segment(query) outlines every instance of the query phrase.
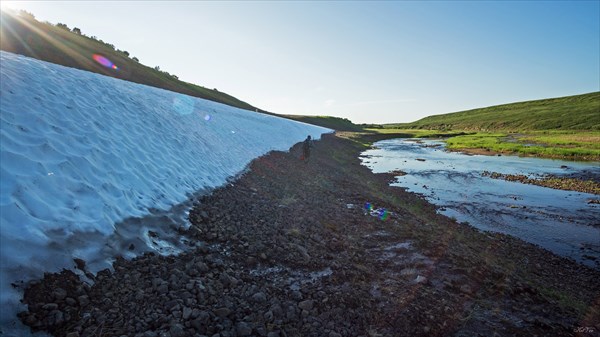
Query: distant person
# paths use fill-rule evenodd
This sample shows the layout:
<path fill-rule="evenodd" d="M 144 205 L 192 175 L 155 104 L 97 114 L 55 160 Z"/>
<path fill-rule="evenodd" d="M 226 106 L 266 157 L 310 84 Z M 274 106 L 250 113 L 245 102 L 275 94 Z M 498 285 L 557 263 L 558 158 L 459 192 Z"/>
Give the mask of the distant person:
<path fill-rule="evenodd" d="M 312 142 L 311 137 L 309 134 L 303 143 L 303 155 L 302 160 L 304 160 L 307 164 L 310 156 L 310 150 L 313 146 Z"/>

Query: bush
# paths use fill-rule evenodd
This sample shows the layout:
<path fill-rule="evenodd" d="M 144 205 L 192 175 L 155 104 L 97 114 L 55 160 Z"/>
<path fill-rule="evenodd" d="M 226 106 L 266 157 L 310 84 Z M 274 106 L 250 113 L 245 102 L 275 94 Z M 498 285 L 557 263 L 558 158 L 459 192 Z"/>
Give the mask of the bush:
<path fill-rule="evenodd" d="M 69 27 L 65 24 L 62 23 L 58 23 L 57 22 L 56 27 L 70 31 Z"/>
<path fill-rule="evenodd" d="M 23 18 L 26 19 L 31 20 L 35 20 L 35 16 L 31 13 L 24 10 L 20 10 L 18 15 Z"/>

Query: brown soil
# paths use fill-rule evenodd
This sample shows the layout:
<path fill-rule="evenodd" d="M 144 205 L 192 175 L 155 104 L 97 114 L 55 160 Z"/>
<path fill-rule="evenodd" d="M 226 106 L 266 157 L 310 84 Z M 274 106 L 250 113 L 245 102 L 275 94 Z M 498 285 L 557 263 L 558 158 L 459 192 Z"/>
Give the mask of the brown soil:
<path fill-rule="evenodd" d="M 293 147 L 289 153 L 274 152 L 254 160 L 246 173 L 233 182 L 202 198 L 190 213 L 191 227 L 187 233 L 195 247 L 180 255 L 166 257 L 148 254 L 130 261 L 118 258 L 112 271 L 101 271 L 89 285 L 71 271 L 45 275 L 44 279 L 31 283 L 25 292 L 23 300 L 29 309 L 18 316 L 34 330 L 44 330 L 55 336 L 286 336 L 545 336 L 600 335 L 600 271 L 586 267 L 514 238 L 498 234 L 483 233 L 438 214 L 434 207 L 415 195 L 387 185 L 394 176 L 387 174 L 375 175 L 359 163 L 358 155 L 369 140 L 346 133 L 326 136 L 315 144 L 309 163 L 299 160 L 300 144 Z"/>
<path fill-rule="evenodd" d="M 531 178 L 525 175 L 504 174 L 496 172 L 483 171 L 482 175 L 495 179 L 500 179 L 508 181 L 519 182 L 525 184 L 529 184 L 552 188 L 555 189 L 576 191 L 593 194 L 600 195 L 600 183 L 593 180 L 584 180 L 578 177 L 564 177 L 553 175 L 549 175 L 539 178 Z"/>
<path fill-rule="evenodd" d="M 530 154 L 508 151 L 498 151 L 490 150 L 483 148 L 470 148 L 450 149 L 446 148 L 447 151 L 453 152 L 457 152 L 462 153 L 468 155 L 478 155 L 497 156 L 508 155 L 524 157 L 546 158 L 553 159 L 557 159 L 567 161 L 586 161 L 590 162 L 599 161 L 600 159 L 598 156 L 575 156 L 553 155 L 543 154 L 545 155 Z"/>

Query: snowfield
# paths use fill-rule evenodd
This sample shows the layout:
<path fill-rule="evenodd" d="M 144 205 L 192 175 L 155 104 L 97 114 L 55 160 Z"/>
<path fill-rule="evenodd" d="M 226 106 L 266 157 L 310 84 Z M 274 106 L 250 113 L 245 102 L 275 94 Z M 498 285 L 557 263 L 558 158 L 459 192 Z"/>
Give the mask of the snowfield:
<path fill-rule="evenodd" d="M 3 333 L 20 326 L 14 314 L 24 308 L 18 303 L 21 295 L 10 283 L 41 277 L 43 272 L 74 268 L 73 258 L 85 259 L 95 271 L 108 266 L 115 255 L 131 257 L 147 249 L 169 254 L 178 251 L 177 239 L 162 240 L 178 226 L 186 226 L 186 214 L 192 195 L 206 192 L 227 182 L 227 178 L 239 174 L 250 161 L 272 150 L 286 151 L 309 134 L 315 139 L 332 130 L 249 111 L 152 87 L 137 84 L 0 51 L 0 139 L 1 143 L 0 180 L 1 320 Z M 163 235 L 148 237 L 148 229 Z"/>

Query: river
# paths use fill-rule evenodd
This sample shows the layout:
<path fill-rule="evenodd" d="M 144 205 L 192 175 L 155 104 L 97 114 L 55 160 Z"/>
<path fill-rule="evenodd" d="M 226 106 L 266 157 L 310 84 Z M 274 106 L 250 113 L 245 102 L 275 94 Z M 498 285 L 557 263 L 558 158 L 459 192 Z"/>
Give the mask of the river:
<path fill-rule="evenodd" d="M 362 163 L 376 173 L 401 171 L 407 174 L 398 176 L 392 186 L 398 186 L 422 195 L 430 202 L 438 206 L 439 212 L 461 222 L 465 222 L 481 230 L 505 233 L 540 246 L 557 254 L 574 259 L 580 263 L 600 269 L 600 205 L 587 202 L 598 197 L 592 194 L 560 190 L 497 179 L 482 175 L 484 171 L 535 176 L 582 173 L 600 178 L 600 165 L 596 162 L 574 162 L 526 157 L 470 155 L 445 151 L 444 142 L 438 140 L 392 139 L 378 142 L 370 149 L 361 154 Z"/>

